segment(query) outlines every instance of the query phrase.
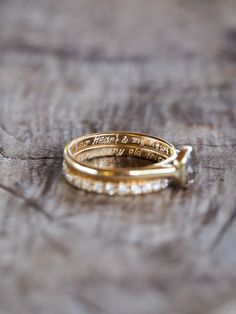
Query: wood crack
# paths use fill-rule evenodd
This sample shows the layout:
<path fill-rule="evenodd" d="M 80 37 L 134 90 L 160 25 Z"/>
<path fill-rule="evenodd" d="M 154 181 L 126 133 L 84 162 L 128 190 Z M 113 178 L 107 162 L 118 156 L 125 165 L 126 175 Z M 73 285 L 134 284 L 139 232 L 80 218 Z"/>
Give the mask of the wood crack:
<path fill-rule="evenodd" d="M 96 47 L 85 53 L 79 49 L 63 47 L 48 47 L 39 45 L 35 45 L 21 41 L 16 42 L 8 42 L 3 45 L 1 45 L 0 50 L 8 53 L 10 52 L 21 53 L 25 53 L 33 55 L 49 56 L 53 56 L 59 59 L 66 60 L 80 60 L 84 62 L 91 62 L 95 63 L 99 62 L 114 63 L 142 63 L 146 62 L 146 57 L 140 55 L 122 56 L 121 55 L 109 56 L 104 55 L 104 51 L 100 47 Z"/>
<path fill-rule="evenodd" d="M 218 233 L 213 242 L 212 247 L 213 250 L 219 245 L 223 238 L 235 221 L 236 217 L 236 206 L 232 212 L 229 217 L 220 229 Z"/>
<path fill-rule="evenodd" d="M 8 131 L 5 127 L 6 126 L 0 125 L 0 127 L 2 130 L 3 131 L 9 136 L 15 138 L 13 139 L 22 144 L 22 142 L 18 140 L 20 139 L 16 138 L 16 136 L 12 133 Z"/>
<path fill-rule="evenodd" d="M 218 170 L 224 170 L 225 172 L 225 168 L 220 167 L 208 166 L 204 166 L 201 168 L 205 169 Z"/>
<path fill-rule="evenodd" d="M 0 183 L 0 189 L 1 189 L 9 193 L 15 197 L 20 199 L 24 201 L 26 205 L 30 207 L 36 211 L 44 216 L 48 220 L 52 221 L 53 219 L 52 215 L 50 214 L 42 208 L 38 201 L 32 198 L 27 198 L 23 193 L 18 190 L 14 190 L 13 188 L 6 186 Z"/>

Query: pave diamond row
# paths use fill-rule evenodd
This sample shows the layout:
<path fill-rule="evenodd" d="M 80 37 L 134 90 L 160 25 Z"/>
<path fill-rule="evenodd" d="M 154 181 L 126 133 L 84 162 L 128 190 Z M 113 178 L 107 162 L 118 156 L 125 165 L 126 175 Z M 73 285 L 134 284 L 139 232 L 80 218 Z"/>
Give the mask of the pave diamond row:
<path fill-rule="evenodd" d="M 110 182 L 97 181 L 87 178 L 85 178 L 71 174 L 64 170 L 65 176 L 69 183 L 77 187 L 90 192 L 94 192 L 103 194 L 114 195 L 134 195 L 145 194 L 159 191 L 169 186 L 169 179 L 161 179 L 153 180 L 142 182 L 143 181 L 137 182 L 124 182 L 126 181 L 120 182 L 114 182 L 110 181 Z"/>

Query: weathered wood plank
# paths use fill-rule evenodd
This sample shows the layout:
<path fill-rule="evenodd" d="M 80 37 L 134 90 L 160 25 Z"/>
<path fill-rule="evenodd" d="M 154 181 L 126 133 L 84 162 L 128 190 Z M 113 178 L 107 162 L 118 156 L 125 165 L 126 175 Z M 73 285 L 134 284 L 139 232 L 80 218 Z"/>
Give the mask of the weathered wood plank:
<path fill-rule="evenodd" d="M 9 314 L 46 313 L 54 314 L 83 313 L 130 313 L 230 314 L 236 311 L 235 295 L 236 281 L 235 226 L 236 144 L 236 61 L 236 1 L 124 0 L 66 0 L 41 0 L 0 0 L 0 7 L 0 259 L 0 312 Z M 66 141 L 83 134 L 110 129 L 141 131 L 169 139 L 177 145 L 192 144 L 197 154 L 197 178 L 195 184 L 187 190 L 183 191 L 169 189 L 158 194 L 139 197 L 110 197 L 88 194 L 70 187 L 61 176 L 62 152 Z"/>

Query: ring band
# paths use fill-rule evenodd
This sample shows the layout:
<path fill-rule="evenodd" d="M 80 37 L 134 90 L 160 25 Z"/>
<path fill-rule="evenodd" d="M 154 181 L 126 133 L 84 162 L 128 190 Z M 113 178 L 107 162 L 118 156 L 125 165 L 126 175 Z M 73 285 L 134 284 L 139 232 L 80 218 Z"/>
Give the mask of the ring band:
<path fill-rule="evenodd" d="M 100 193 L 104 193 L 112 195 L 139 194 L 155 192 L 167 187 L 171 182 L 175 182 L 180 186 L 184 186 L 188 183 L 191 172 L 189 167 L 188 167 L 192 150 L 192 146 L 185 146 L 178 150 L 171 144 L 163 139 L 140 133 L 116 131 L 118 132 L 108 132 L 92 134 L 80 137 L 72 141 L 65 147 L 64 154 L 63 172 L 68 182 L 77 187 L 89 191 Z M 97 166 L 87 162 L 98 157 L 109 157 L 128 157 L 144 159 L 154 162 L 151 165 L 133 168 L 134 167 L 120 167 L 114 168 Z"/>

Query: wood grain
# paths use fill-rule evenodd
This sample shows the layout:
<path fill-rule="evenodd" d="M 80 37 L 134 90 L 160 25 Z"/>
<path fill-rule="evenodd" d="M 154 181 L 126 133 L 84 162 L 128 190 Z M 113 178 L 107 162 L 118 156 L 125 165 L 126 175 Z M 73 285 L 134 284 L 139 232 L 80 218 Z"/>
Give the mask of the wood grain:
<path fill-rule="evenodd" d="M 236 178 L 236 18 L 236 1 L 152 0 L 0 0 L 0 243 L 0 314 L 72 314 L 76 313 L 141 314 L 231 314 L 236 312 L 236 248 L 236 198 L 235 194 Z M 67 184 L 61 175 L 62 151 L 67 141 L 80 135 L 103 130 L 129 130 L 149 133 L 168 139 L 176 145 L 191 144 L 195 148 L 197 176 L 195 184 L 187 190 L 169 189 L 158 194 L 139 197 L 106 197 L 78 191 Z"/>

